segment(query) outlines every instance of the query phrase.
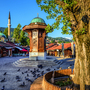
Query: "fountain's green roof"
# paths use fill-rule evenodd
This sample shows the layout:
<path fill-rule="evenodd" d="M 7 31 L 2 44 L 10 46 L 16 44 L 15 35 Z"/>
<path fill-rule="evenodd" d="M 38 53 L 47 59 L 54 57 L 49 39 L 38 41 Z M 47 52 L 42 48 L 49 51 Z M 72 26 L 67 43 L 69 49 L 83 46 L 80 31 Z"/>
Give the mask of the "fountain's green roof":
<path fill-rule="evenodd" d="M 32 19 L 31 23 L 45 23 L 45 22 L 42 18 L 38 17 L 37 17 L 33 19 Z"/>
<path fill-rule="evenodd" d="M 2 33 L 0 33 L 0 37 L 2 37 L 6 38 L 6 36 Z"/>

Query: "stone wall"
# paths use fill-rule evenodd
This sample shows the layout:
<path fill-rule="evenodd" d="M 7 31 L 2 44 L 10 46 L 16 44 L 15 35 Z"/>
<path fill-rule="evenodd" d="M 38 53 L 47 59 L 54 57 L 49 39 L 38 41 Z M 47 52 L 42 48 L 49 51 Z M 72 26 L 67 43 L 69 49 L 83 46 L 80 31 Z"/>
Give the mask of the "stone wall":
<path fill-rule="evenodd" d="M 49 79 L 51 79 L 53 72 L 54 71 L 47 73 L 43 76 L 43 80 L 42 84 L 43 90 L 61 90 L 61 88 L 48 82 Z M 74 74 L 72 71 L 72 69 L 62 69 L 64 70 L 59 70 L 55 71 L 55 76 L 53 77 L 60 77 L 61 76 Z M 71 90 L 73 89 L 67 88 L 65 89 L 67 90 Z M 74 70 L 73 69 L 73 71 L 74 71 Z"/>

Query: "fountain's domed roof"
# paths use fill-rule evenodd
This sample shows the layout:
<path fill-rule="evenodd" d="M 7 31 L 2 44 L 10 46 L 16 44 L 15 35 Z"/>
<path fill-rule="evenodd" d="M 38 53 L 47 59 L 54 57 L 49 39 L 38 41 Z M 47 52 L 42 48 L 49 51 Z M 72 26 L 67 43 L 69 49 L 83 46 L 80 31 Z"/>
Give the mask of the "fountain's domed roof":
<path fill-rule="evenodd" d="M 35 24 L 46 25 L 45 21 L 41 18 L 39 17 L 37 17 L 33 19 L 32 20 L 30 24 Z"/>
<path fill-rule="evenodd" d="M 2 33 L 0 33 L 0 37 L 2 37 L 6 38 L 6 36 Z"/>

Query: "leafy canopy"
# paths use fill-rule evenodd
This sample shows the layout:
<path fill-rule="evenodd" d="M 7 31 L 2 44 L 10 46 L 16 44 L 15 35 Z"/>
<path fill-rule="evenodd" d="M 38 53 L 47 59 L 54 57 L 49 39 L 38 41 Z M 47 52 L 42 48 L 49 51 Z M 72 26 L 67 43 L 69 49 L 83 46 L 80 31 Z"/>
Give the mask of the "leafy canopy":
<path fill-rule="evenodd" d="M 5 28 L 4 32 L 3 32 L 6 36 L 8 39 L 8 28 Z"/>
<path fill-rule="evenodd" d="M 20 35 L 21 29 L 21 25 L 19 23 L 16 28 L 15 28 L 13 33 L 13 37 L 15 40 L 15 42 L 19 43 Z"/>
<path fill-rule="evenodd" d="M 26 35 L 25 37 L 25 32 L 21 30 L 20 35 L 20 41 L 21 45 L 25 46 L 26 45 L 30 46 L 29 45 L 29 39 Z"/>
<path fill-rule="evenodd" d="M 59 27 L 60 23 L 63 23 L 63 27 L 61 29 L 62 29 L 62 33 L 65 34 L 72 34 L 71 29 L 70 17 L 67 17 L 66 13 L 65 12 L 65 11 L 67 8 L 70 9 L 75 5 L 78 3 L 74 0 L 36 0 L 37 3 L 41 9 L 42 10 L 43 10 L 47 13 L 48 13 L 47 19 L 55 19 L 55 21 L 50 27 L 49 23 L 47 27 L 46 28 L 46 30 L 47 34 L 48 32 L 52 32 L 54 28 L 55 29 L 60 29 L 60 26 Z M 61 2 L 64 2 L 65 4 L 62 8 Z M 57 3 L 57 1 L 60 1 L 60 3 Z"/>

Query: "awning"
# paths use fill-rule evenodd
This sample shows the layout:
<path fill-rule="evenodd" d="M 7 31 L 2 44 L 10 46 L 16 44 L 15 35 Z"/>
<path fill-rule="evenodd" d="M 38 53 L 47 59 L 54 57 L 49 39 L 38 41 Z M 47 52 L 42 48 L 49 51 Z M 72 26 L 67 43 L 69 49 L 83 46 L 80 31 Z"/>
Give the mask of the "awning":
<path fill-rule="evenodd" d="M 24 50 L 23 49 L 19 47 L 14 47 L 20 50 Z"/>
<path fill-rule="evenodd" d="M 14 47 L 4 47 L 7 49 L 12 49 Z"/>
<path fill-rule="evenodd" d="M 24 49 L 23 49 L 19 51 L 28 52 L 28 50 Z"/>

